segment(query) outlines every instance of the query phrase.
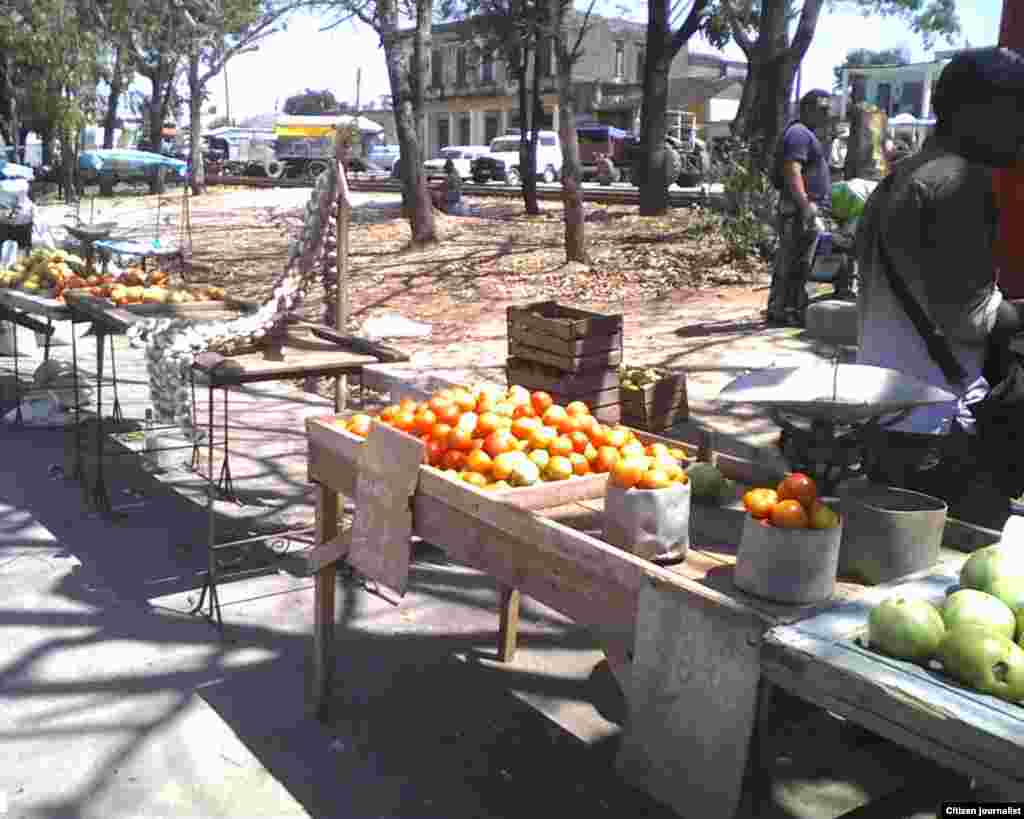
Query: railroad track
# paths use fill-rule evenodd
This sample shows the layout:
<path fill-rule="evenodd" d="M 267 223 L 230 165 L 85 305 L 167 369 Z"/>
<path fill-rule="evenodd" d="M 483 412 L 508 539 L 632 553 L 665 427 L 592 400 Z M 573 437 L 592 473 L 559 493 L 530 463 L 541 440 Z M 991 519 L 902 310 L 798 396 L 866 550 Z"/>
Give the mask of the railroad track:
<path fill-rule="evenodd" d="M 206 179 L 209 185 L 233 185 L 268 188 L 273 187 L 313 187 L 308 180 L 274 179 L 263 177 L 221 176 L 210 176 Z M 639 205 L 639 192 L 635 189 L 609 188 L 591 188 L 583 188 L 583 201 L 604 204 Z M 701 191 L 669 191 L 669 203 L 676 208 L 700 203 L 718 204 L 724 200 L 721 193 L 706 194 Z M 465 195 L 488 197 L 521 197 L 521 188 L 517 186 L 486 184 L 465 184 L 462 189 Z M 401 193 L 401 183 L 394 180 L 379 180 L 349 177 L 349 188 L 354 191 L 370 193 Z M 547 201 L 560 201 L 562 196 L 561 189 L 540 187 L 537 192 L 539 199 Z"/>

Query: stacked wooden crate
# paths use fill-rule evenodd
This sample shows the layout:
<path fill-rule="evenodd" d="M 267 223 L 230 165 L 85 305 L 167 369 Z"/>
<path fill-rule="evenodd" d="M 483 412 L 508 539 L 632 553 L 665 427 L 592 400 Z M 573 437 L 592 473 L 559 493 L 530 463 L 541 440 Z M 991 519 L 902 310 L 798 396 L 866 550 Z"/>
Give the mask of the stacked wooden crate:
<path fill-rule="evenodd" d="M 621 420 L 619 366 L 622 360 L 623 324 L 621 315 L 604 315 L 562 306 L 554 302 L 541 302 L 520 307 L 509 307 L 507 312 L 509 357 L 507 363 L 508 383 L 550 393 L 555 402 L 564 405 L 572 401 L 583 401 L 601 423 L 617 423 Z"/>
<path fill-rule="evenodd" d="M 622 422 L 628 426 L 653 432 L 662 432 L 688 419 L 688 405 L 685 374 L 656 373 L 656 380 L 647 383 L 637 384 L 631 378 L 631 371 L 627 370 L 624 376 L 620 373 L 622 413 Z"/>

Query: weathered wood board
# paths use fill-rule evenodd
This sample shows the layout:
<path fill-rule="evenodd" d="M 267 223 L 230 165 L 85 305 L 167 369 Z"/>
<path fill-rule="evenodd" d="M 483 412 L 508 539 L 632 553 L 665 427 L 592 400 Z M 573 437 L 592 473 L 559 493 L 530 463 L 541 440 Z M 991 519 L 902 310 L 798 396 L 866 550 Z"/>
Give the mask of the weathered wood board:
<path fill-rule="evenodd" d="M 516 325 L 528 328 L 538 333 L 568 340 L 574 340 L 594 336 L 604 336 L 622 333 L 623 319 L 622 314 L 604 315 L 561 305 L 553 301 L 535 303 L 519 307 L 514 306 L 507 308 L 507 319 L 509 327 Z"/>
<path fill-rule="evenodd" d="M 362 574 L 404 595 L 407 589 L 413 527 L 411 499 L 416 490 L 425 449 L 421 440 L 374 420 L 365 444 L 360 451 L 358 476 L 355 489 L 355 512 L 351 529 L 347 562 Z"/>
<path fill-rule="evenodd" d="M 882 735 L 932 759 L 1004 790 L 1011 799 L 1024 800 L 1024 770 L 1020 763 L 1024 746 L 1024 706 L 1013 704 L 964 688 L 938 671 L 887 657 L 860 644 L 871 607 L 892 594 L 903 594 L 940 602 L 949 589 L 957 584 L 963 555 L 931 569 L 863 592 L 856 599 L 802 622 L 773 629 L 767 633 L 762 651 L 762 671 L 770 681 L 807 700 L 839 713 Z"/>
<path fill-rule="evenodd" d="M 66 320 L 70 318 L 71 314 L 67 304 L 63 301 L 9 288 L 0 288 L 0 304 L 32 314 L 41 315 L 54 320 Z"/>
<path fill-rule="evenodd" d="M 583 355 L 564 355 L 553 353 L 543 349 L 529 346 L 512 338 L 508 340 L 508 355 L 518 358 L 538 362 L 566 372 L 588 372 L 602 369 L 618 367 L 622 361 L 622 349 L 616 349 Z"/>

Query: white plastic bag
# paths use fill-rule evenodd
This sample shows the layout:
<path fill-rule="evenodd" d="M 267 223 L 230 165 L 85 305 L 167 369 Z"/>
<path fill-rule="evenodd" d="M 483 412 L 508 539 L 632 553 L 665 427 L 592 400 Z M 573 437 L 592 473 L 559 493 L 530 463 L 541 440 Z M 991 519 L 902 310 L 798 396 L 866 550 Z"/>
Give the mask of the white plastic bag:
<path fill-rule="evenodd" d="M 387 338 L 407 338 L 428 337 L 432 334 L 430 325 L 412 321 L 398 314 L 391 313 L 369 318 L 363 325 L 363 331 L 369 339 Z"/>
<path fill-rule="evenodd" d="M 17 242 L 13 240 L 5 240 L 0 248 L 0 269 L 9 269 L 17 262 L 18 248 Z"/>
<path fill-rule="evenodd" d="M 645 559 L 652 560 L 670 553 L 681 561 L 689 547 L 689 525 L 691 501 L 691 489 L 689 483 L 674 483 L 669 487 L 658 489 L 624 489 L 609 482 L 606 489 L 604 513 L 604 539 L 611 544 Z"/>
<path fill-rule="evenodd" d="M 45 222 L 37 220 L 33 222 L 32 237 L 32 243 L 34 248 L 46 248 L 52 250 L 58 250 L 59 246 L 50 226 Z"/>

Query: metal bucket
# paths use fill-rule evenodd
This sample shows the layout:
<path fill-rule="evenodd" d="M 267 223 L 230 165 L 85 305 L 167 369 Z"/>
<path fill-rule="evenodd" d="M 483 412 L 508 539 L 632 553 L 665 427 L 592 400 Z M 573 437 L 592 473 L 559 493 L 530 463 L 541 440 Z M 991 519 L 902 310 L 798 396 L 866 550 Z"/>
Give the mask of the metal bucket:
<path fill-rule="evenodd" d="M 947 515 L 947 504 L 938 498 L 909 490 L 875 485 L 840 492 L 844 529 L 838 568 L 839 575 L 874 585 L 931 567 L 937 562 Z"/>

